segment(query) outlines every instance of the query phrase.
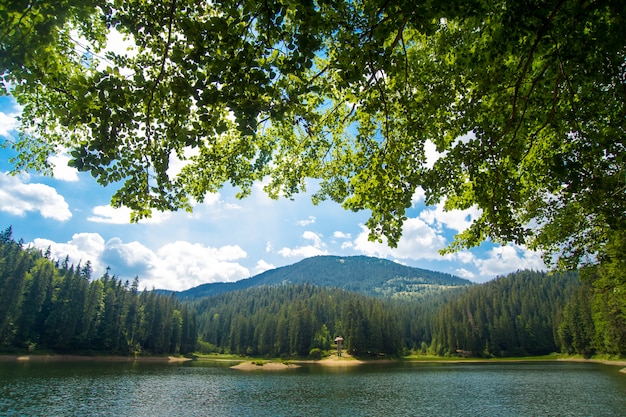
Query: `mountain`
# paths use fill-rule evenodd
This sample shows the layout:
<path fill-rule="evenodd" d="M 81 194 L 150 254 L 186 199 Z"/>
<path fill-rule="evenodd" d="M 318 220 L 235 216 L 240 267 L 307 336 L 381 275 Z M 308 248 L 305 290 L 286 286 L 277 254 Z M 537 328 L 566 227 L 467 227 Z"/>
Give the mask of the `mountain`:
<path fill-rule="evenodd" d="M 415 297 L 435 293 L 453 287 L 472 285 L 472 282 L 453 275 L 406 266 L 388 260 L 363 256 L 342 257 L 336 256 L 318 256 L 305 259 L 295 264 L 266 271 L 251 278 L 231 283 L 214 283 L 204 284 L 175 294 L 180 298 L 194 299 L 247 288 L 288 284 L 310 283 L 322 287 L 339 288 L 371 296 Z"/>

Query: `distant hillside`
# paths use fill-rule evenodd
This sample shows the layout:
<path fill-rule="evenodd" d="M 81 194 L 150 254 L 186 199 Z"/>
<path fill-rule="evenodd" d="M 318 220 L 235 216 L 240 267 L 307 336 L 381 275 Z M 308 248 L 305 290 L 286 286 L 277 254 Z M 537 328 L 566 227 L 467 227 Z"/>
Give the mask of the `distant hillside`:
<path fill-rule="evenodd" d="M 344 339 L 346 351 L 358 356 L 399 355 L 409 350 L 416 353 L 445 356 L 475 356 L 479 357 L 541 355 L 559 351 L 563 336 L 577 344 L 574 333 L 563 332 L 560 324 L 563 308 L 581 285 L 577 275 L 528 271 L 520 271 L 484 284 L 458 287 L 423 299 L 409 301 L 372 297 L 341 289 L 302 284 L 263 286 L 215 295 L 186 303 L 196 314 L 199 335 L 206 353 L 221 352 L 276 358 L 281 357 L 306 356 L 315 348 L 328 351 L 336 336 L 341 335 Z M 571 323 L 575 327 L 586 323 Z"/>
<path fill-rule="evenodd" d="M 295 264 L 270 270 L 250 278 L 232 283 L 209 283 L 176 294 L 183 299 L 195 299 L 231 291 L 267 285 L 311 283 L 321 287 L 339 288 L 372 296 L 395 297 L 417 297 L 438 292 L 451 287 L 473 285 L 470 281 L 451 275 L 402 265 L 388 260 L 363 256 L 346 257 L 330 256 L 319 256 L 305 259 Z"/>

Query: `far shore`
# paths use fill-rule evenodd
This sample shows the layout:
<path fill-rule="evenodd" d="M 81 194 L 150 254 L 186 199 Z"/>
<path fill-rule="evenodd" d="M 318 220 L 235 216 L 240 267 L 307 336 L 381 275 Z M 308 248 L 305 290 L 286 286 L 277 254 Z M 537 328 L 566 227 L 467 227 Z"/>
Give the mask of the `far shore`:
<path fill-rule="evenodd" d="M 165 362 L 165 363 L 190 361 L 192 358 L 169 356 L 116 356 L 96 355 L 92 356 L 88 355 L 57 354 L 41 355 L 33 354 L 35 355 L 0 355 L 0 362 L 5 361 L 21 361 L 44 362 Z"/>
<path fill-rule="evenodd" d="M 168 356 L 117 356 L 95 355 L 57 354 L 30 354 L 26 355 L 10 354 L 0 354 L 0 362 L 24 362 L 28 361 L 35 362 L 144 362 L 177 363 L 191 361 L 212 361 L 239 362 L 231 368 L 241 370 L 274 370 L 291 369 L 310 364 L 331 367 L 348 367 L 366 364 L 381 364 L 409 362 L 429 364 L 434 363 L 484 363 L 507 362 L 558 361 L 588 363 L 597 363 L 606 365 L 623 367 L 619 372 L 626 373 L 626 360 L 613 360 L 592 358 L 588 359 L 576 356 L 570 357 L 561 357 L 552 355 L 527 357 L 487 358 L 451 358 L 431 356 L 413 356 L 395 359 L 358 359 L 345 354 L 341 358 L 334 353 L 329 356 L 319 360 L 289 360 L 252 358 L 224 355 L 188 357 Z"/>

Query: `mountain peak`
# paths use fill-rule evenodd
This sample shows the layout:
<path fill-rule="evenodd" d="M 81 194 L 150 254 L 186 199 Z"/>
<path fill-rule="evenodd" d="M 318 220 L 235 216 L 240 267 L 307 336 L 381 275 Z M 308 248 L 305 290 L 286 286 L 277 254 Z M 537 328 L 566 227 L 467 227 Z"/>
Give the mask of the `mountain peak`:
<path fill-rule="evenodd" d="M 226 292 L 260 286 L 310 283 L 322 287 L 339 288 L 372 296 L 414 297 L 441 291 L 453 287 L 472 285 L 470 281 L 448 274 L 403 265 L 386 259 L 364 256 L 343 256 L 324 255 L 304 259 L 294 264 L 266 271 L 253 277 L 232 283 L 214 283 L 206 284 L 178 293 L 182 298 L 199 298 Z"/>

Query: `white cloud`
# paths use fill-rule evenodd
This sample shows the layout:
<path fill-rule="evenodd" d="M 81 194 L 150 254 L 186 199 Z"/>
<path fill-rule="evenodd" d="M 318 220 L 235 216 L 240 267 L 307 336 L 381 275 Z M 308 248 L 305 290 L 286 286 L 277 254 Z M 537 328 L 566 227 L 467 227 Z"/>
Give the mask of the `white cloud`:
<path fill-rule="evenodd" d="M 157 264 L 158 260 L 155 254 L 148 248 L 136 241 L 125 243 L 119 238 L 111 238 L 105 245 L 101 255 L 102 263 L 111 267 L 112 273 L 121 274 L 123 272 L 127 279 L 130 276 L 140 276 L 144 275 Z"/>
<path fill-rule="evenodd" d="M 183 241 L 178 241 L 163 246 L 157 252 L 157 261 L 150 273 L 150 277 L 146 279 L 141 279 L 142 286 L 178 290 L 190 288 L 204 283 L 219 282 L 233 282 L 250 276 L 249 270 L 234 261 L 247 257 L 247 253 L 237 245 L 229 245 L 218 248 L 208 247 Z"/>
<path fill-rule="evenodd" d="M 219 192 L 215 192 L 217 193 L 207 193 L 204 197 L 203 203 L 202 204 L 206 206 L 213 206 L 217 205 L 220 201 L 221 200 L 221 196 Z"/>
<path fill-rule="evenodd" d="M 274 265 L 263 260 L 259 260 L 256 265 L 255 270 L 256 274 L 259 274 L 268 270 L 275 269 L 275 265 Z"/>
<path fill-rule="evenodd" d="M 466 264 L 473 263 L 475 259 L 475 256 L 470 252 L 466 250 L 464 251 L 460 251 L 453 254 L 453 258 L 459 261 L 464 264 Z"/>
<path fill-rule="evenodd" d="M 529 269 L 538 270 L 547 270 L 539 252 L 531 251 L 519 245 L 512 245 L 500 246 L 494 248 L 489 251 L 487 259 L 476 259 L 474 262 L 479 271 L 482 278 L 486 280 L 494 278 L 499 275 L 507 274 L 519 270 Z"/>
<path fill-rule="evenodd" d="M 68 165 L 70 158 L 67 154 L 58 154 L 50 157 L 49 160 L 53 167 L 53 177 L 61 181 L 76 182 L 79 180 L 78 174 L 78 170 Z"/>
<path fill-rule="evenodd" d="M 443 153 L 438 152 L 434 143 L 428 140 L 424 144 L 424 150 L 426 158 L 426 162 L 425 164 L 428 169 L 432 168 L 437 160 L 446 154 L 445 152 Z"/>
<path fill-rule="evenodd" d="M 303 238 L 312 242 L 312 244 L 291 248 L 284 247 L 280 250 L 278 252 L 281 256 L 290 258 L 297 257 L 303 258 L 322 255 L 327 255 L 329 252 L 325 249 L 325 245 L 322 240 L 322 236 L 311 231 L 305 231 L 302 236 Z"/>
<path fill-rule="evenodd" d="M 345 233 L 340 231 L 336 231 L 333 233 L 333 237 L 337 239 L 351 239 L 352 237 L 350 233 Z"/>
<path fill-rule="evenodd" d="M 34 239 L 32 245 L 43 250 L 50 248 L 51 257 L 62 261 L 69 256 L 70 264 L 78 265 L 79 262 L 84 265 L 87 261 L 91 262 L 93 274 L 97 277 L 103 273 L 105 268 L 99 260 L 104 250 L 105 241 L 98 233 L 77 233 L 73 235 L 71 240 L 65 243 L 59 243 L 51 240 L 39 238 Z"/>
<path fill-rule="evenodd" d="M 0 210 L 13 215 L 23 216 L 28 212 L 38 212 L 45 218 L 49 218 L 60 221 L 65 221 L 71 218 L 72 214 L 66 201 L 54 188 L 43 184 L 37 184 L 23 183 L 19 177 L 14 177 L 0 172 Z"/>
<path fill-rule="evenodd" d="M 307 226 L 311 224 L 314 224 L 316 220 L 316 217 L 314 216 L 310 216 L 306 219 L 297 221 L 296 224 L 303 227 Z"/>
<path fill-rule="evenodd" d="M 462 278 L 470 280 L 474 280 L 475 276 L 475 274 L 468 270 L 464 268 L 457 268 L 454 274 Z"/>
<path fill-rule="evenodd" d="M 131 280 L 135 275 L 139 277 L 141 288 L 152 288 L 172 290 L 184 290 L 204 283 L 215 282 L 230 282 L 249 277 L 249 270 L 235 261 L 248 257 L 247 253 L 238 246 L 228 245 L 216 248 L 183 241 L 177 241 L 163 246 L 155 252 L 137 241 L 125 243 L 118 237 L 105 241 L 98 233 L 79 233 L 72 236 L 71 240 L 65 243 L 60 243 L 45 239 L 35 239 L 33 245 L 45 251 L 49 246 L 53 258 L 62 260 L 69 256 L 70 262 L 76 265 L 80 262 L 84 265 L 87 261 L 91 261 L 94 279 L 101 276 L 107 266 L 111 268 L 111 274 L 117 275 L 123 280 Z M 265 264 L 268 268 L 273 266 Z M 264 265 L 260 263 L 256 267 Z"/>
<path fill-rule="evenodd" d="M 235 203 L 225 203 L 224 205 L 224 209 L 229 210 L 242 210 L 243 208 L 244 207 L 240 205 Z"/>
<path fill-rule="evenodd" d="M 305 239 L 312 241 L 314 246 L 318 248 L 323 246 L 322 237 L 322 236 L 314 232 L 310 231 L 305 231 L 302 236 Z"/>
<path fill-rule="evenodd" d="M 417 187 L 412 197 L 411 201 L 414 206 L 418 203 L 425 200 L 425 190 L 420 186 L 418 187 Z"/>
<path fill-rule="evenodd" d="M 109 205 L 105 205 L 103 206 L 97 206 L 92 209 L 94 215 L 87 218 L 88 221 L 97 223 L 120 224 L 130 224 L 131 209 L 125 207 L 115 208 Z M 161 223 L 166 220 L 171 216 L 171 212 L 161 212 L 153 210 L 151 217 L 140 220 L 139 222 L 145 224 L 156 224 Z"/>
<path fill-rule="evenodd" d="M 353 248 L 354 244 L 352 242 L 348 241 L 341 243 L 341 249 L 344 250 Z"/>
<path fill-rule="evenodd" d="M 18 112 L 10 113 L 0 112 L 0 137 L 4 137 L 9 138 L 11 137 L 11 133 L 16 130 L 19 125 L 18 118 L 19 114 Z"/>
<path fill-rule="evenodd" d="M 444 248 L 446 243 L 445 238 L 437 233 L 436 231 L 420 218 L 409 218 L 404 222 L 402 235 L 396 249 L 388 246 L 384 237 L 382 242 L 373 242 L 368 240 L 369 229 L 361 225 L 362 230 L 354 242 L 354 248 L 359 251 L 369 256 L 376 256 L 386 258 L 411 259 L 415 260 L 420 259 L 442 259 L 437 250 Z"/>
<path fill-rule="evenodd" d="M 432 168 L 437 161 L 437 160 L 446 155 L 447 155 L 448 151 L 441 152 L 437 151 L 436 145 L 431 141 L 427 140 L 424 145 L 424 150 L 426 158 L 426 162 L 425 164 L 427 168 Z M 454 147 L 461 143 L 462 144 L 468 143 L 470 140 L 475 138 L 475 134 L 472 132 L 463 135 L 456 138 L 450 147 Z"/>
<path fill-rule="evenodd" d="M 439 227 L 444 226 L 457 232 L 461 232 L 470 227 L 471 223 L 481 215 L 481 211 L 477 208 L 471 208 L 464 210 L 456 210 L 444 211 L 444 203 L 440 203 L 433 209 L 424 210 L 420 213 L 419 217 L 429 224 Z"/>
<path fill-rule="evenodd" d="M 307 245 L 294 248 L 289 248 L 285 247 L 277 252 L 282 256 L 288 258 L 295 258 L 293 257 L 301 258 L 305 258 L 323 255 L 327 255 L 328 251 L 324 249 L 321 249 L 311 245 Z"/>
<path fill-rule="evenodd" d="M 190 158 L 199 154 L 199 149 L 195 149 L 190 147 L 186 147 L 183 149 L 182 160 L 173 150 L 170 155 L 168 168 L 167 172 L 168 178 L 173 178 L 177 176 L 182 170 L 185 166 L 189 164 L 189 160 Z"/>

